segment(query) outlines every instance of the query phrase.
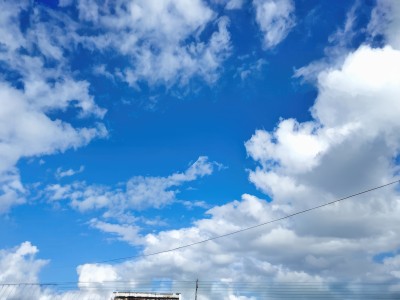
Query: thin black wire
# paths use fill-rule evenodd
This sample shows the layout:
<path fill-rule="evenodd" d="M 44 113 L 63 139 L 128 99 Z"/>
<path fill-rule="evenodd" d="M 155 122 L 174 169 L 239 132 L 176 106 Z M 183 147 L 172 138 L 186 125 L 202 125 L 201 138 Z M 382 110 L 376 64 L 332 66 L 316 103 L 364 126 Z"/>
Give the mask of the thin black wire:
<path fill-rule="evenodd" d="M 372 288 L 385 287 L 394 284 L 393 282 L 350 282 L 346 281 L 332 282 L 300 282 L 290 281 L 280 282 L 258 281 L 237 281 L 223 282 L 216 280 L 201 280 L 199 283 L 199 287 L 208 288 L 208 287 L 235 288 L 242 288 L 247 287 L 252 289 L 255 288 L 277 288 L 292 289 L 290 288 L 306 289 L 330 286 L 334 286 L 335 289 L 342 289 L 347 288 L 343 285 L 351 284 L 352 287 L 364 288 Z M 102 286 L 80 286 L 81 289 L 103 288 L 107 289 L 118 285 L 125 286 L 132 284 L 139 285 L 139 287 L 151 287 L 160 284 L 178 284 L 181 286 L 186 285 L 192 287 L 196 281 L 194 280 L 144 280 L 120 281 L 116 280 L 117 281 L 94 281 L 78 282 L 74 281 L 68 282 L 46 283 L 0 283 L 0 287 L 11 287 L 15 286 L 19 287 L 23 286 L 32 287 L 43 287 L 66 288 L 75 287 L 76 283 L 85 284 L 97 284 L 101 282 Z"/>
<path fill-rule="evenodd" d="M 302 214 L 324 207 L 358 196 L 364 194 L 395 184 L 400 182 L 400 179 L 392 182 L 362 191 L 339 199 L 329 202 L 307 209 L 296 212 L 273 220 L 252 226 L 242 229 L 225 234 L 213 237 L 196 242 L 165 250 L 157 252 L 146 254 L 137 255 L 111 259 L 97 262 L 99 264 L 126 260 L 134 258 L 154 256 L 157 255 L 171 252 L 186 248 L 218 239 L 233 235 L 267 225 L 276 222 L 280 221 Z"/>

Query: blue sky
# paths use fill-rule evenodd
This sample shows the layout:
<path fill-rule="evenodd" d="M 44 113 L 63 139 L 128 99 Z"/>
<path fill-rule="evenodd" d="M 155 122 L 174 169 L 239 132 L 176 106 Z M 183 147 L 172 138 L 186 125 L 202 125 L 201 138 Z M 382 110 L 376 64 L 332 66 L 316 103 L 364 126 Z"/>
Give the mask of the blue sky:
<path fill-rule="evenodd" d="M 321 212 L 303 216 L 227 240 L 150 259 L 143 258 L 110 264 L 95 264 L 105 260 L 160 251 L 253 225 L 397 179 L 400 141 L 397 136 L 400 86 L 400 7 L 397 1 L 216 0 L 120 1 L 61 0 L 57 1 L 3 1 L 0 5 L 0 238 L 0 282 L 72 282 L 153 279 L 190 280 L 207 276 L 207 268 L 218 269 L 213 279 L 332 282 L 350 279 L 360 282 L 398 282 L 400 261 L 398 235 L 400 200 L 396 187 Z M 140 270 L 142 275 L 133 278 L 129 270 Z M 185 261 L 199 261 L 189 268 Z"/>

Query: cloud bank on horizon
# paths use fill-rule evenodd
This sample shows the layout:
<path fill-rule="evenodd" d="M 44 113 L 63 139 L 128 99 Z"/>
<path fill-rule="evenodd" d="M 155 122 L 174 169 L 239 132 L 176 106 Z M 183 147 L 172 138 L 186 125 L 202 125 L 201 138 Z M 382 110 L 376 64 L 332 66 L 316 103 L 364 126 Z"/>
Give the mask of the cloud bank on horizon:
<path fill-rule="evenodd" d="M 298 2 L 287 0 L 219 1 L 119 1 L 113 4 L 86 0 L 62 0 L 55 8 L 23 2 L 17 4 L 6 1 L 0 3 L 0 36 L 1 40 L 0 115 L 0 213 L 11 219 L 16 208 L 27 206 L 55 207 L 78 215 L 85 220 L 84 227 L 111 239 L 111 243 L 127 243 L 135 254 L 151 254 L 232 232 L 340 198 L 349 194 L 399 179 L 400 123 L 400 3 L 394 0 L 378 0 L 368 11 L 357 1 L 348 9 L 342 27 L 325 34 L 335 42 L 325 46 L 324 57 L 316 57 L 303 67 L 294 66 L 289 82 L 300 76 L 315 88 L 315 93 L 308 118 L 292 116 L 274 120 L 275 127 L 254 128 L 251 136 L 241 142 L 251 163 L 242 170 L 255 192 L 241 191 L 237 200 L 213 203 L 203 199 L 197 201 L 184 199 L 202 187 L 191 187 L 198 182 L 203 184 L 218 173 L 229 172 L 233 163 L 217 162 L 207 153 L 188 165 L 187 170 L 163 172 L 158 175 L 136 175 L 116 184 L 100 184 L 84 178 L 87 168 L 80 164 L 74 169 L 67 165 L 56 168 L 52 180 L 37 185 L 24 183 L 24 174 L 20 162 L 25 159 L 65 155 L 68 149 L 82 151 L 97 141 L 111 142 L 114 132 L 107 126 L 115 114 L 108 115 L 112 99 L 100 100 L 91 80 L 99 77 L 139 93 L 160 87 L 168 93 L 184 89 L 184 97 L 191 97 L 193 82 L 212 87 L 227 79 L 223 76 L 237 53 L 236 28 L 241 26 L 234 13 L 245 12 L 246 17 L 252 16 L 251 26 L 260 48 L 256 61 L 273 52 L 265 64 L 267 69 L 301 21 L 296 16 Z M 199 299 L 257 299 L 257 288 L 245 295 L 216 288 L 220 282 L 317 282 L 326 293 L 334 292 L 333 284 L 347 282 L 349 291 L 352 283 L 383 283 L 393 293 L 400 293 L 400 218 L 400 197 L 398 185 L 351 200 L 237 235 L 163 254 L 126 260 L 118 263 L 80 263 L 76 268 L 81 299 L 102 299 L 111 295 L 103 286 L 108 282 L 171 280 L 174 289 L 174 282 L 198 279 L 214 280 L 216 284 L 199 295 Z M 41 282 L 40 273 L 52 263 L 52 257 L 40 258 L 33 241 L 21 240 L 18 245 L 0 250 L 0 282 Z M 163 219 L 178 206 L 186 214 L 195 208 L 204 210 L 199 214 L 193 214 L 189 223 L 168 228 L 163 227 Z M 38 287 L 33 292 L 37 299 L 67 299 L 78 291 L 59 293 Z M 359 25 L 357 12 L 366 14 L 368 19 Z M 25 296 L 16 289 L 8 296 L 21 299 Z M 90 60 L 90 66 L 84 73 L 81 68 L 85 59 Z M 80 50 L 94 57 L 76 58 Z M 182 296 L 190 300 L 191 292 Z"/>

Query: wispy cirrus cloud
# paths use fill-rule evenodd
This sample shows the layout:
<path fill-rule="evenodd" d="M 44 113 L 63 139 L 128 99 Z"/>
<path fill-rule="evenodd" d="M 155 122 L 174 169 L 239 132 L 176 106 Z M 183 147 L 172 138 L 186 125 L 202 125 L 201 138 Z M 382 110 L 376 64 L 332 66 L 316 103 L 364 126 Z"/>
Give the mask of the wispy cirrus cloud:
<path fill-rule="evenodd" d="M 212 174 L 215 168 L 219 168 L 221 166 L 214 162 L 210 162 L 206 156 L 201 156 L 182 173 L 174 173 L 166 177 L 151 177 L 137 176 L 130 179 L 124 184 L 124 188 L 95 185 L 88 185 L 83 182 L 78 182 L 68 185 L 51 185 L 46 188 L 46 196 L 52 201 L 69 200 L 72 207 L 82 212 L 91 210 L 106 209 L 106 215 L 112 215 L 112 212 L 121 212 L 132 209 L 137 210 L 145 209 L 151 207 L 156 208 L 160 208 L 170 204 L 177 200 L 176 197 L 179 192 L 178 187 L 186 183 L 208 175 Z"/>
<path fill-rule="evenodd" d="M 61 167 L 57 168 L 56 172 L 55 173 L 55 177 L 58 179 L 65 178 L 63 177 L 68 177 L 72 176 L 76 174 L 82 173 L 84 170 L 85 169 L 83 165 L 81 165 L 78 170 L 71 169 L 67 169 L 65 170 Z"/>
<path fill-rule="evenodd" d="M 212 0 L 212 2 L 213 2 L 220 5 L 224 5 L 224 8 L 227 10 L 233 10 L 240 9 L 243 7 L 245 0 Z"/>
<path fill-rule="evenodd" d="M 166 177 L 151 177 L 137 176 L 130 179 L 123 185 L 111 186 L 88 185 L 84 182 L 77 182 L 65 185 L 57 184 L 50 185 L 45 188 L 44 197 L 49 201 L 55 202 L 66 201 L 75 209 L 83 213 L 90 211 L 102 211 L 102 218 L 93 218 L 88 223 L 91 227 L 115 236 L 120 240 L 125 241 L 133 245 L 144 244 L 143 237 L 141 232 L 142 228 L 137 224 L 142 223 L 146 225 L 162 225 L 163 221 L 154 216 L 152 220 L 140 217 L 135 217 L 136 212 L 151 208 L 160 209 L 175 203 L 181 204 L 190 209 L 194 207 L 208 208 L 208 205 L 203 201 L 196 201 L 180 200 L 178 196 L 180 187 L 188 183 L 212 174 L 215 170 L 221 168 L 221 164 L 214 162 L 210 162 L 207 157 L 201 156 L 183 172 L 174 173 Z"/>
<path fill-rule="evenodd" d="M 256 16 L 256 21 L 263 35 L 263 47 L 266 49 L 270 49 L 274 47 L 284 40 L 294 26 L 295 22 L 294 12 L 295 8 L 293 0 L 254 0 L 253 4 Z"/>
<path fill-rule="evenodd" d="M 214 83 L 218 77 L 222 62 L 231 54 L 231 47 L 230 34 L 228 30 L 229 21 L 228 17 L 220 17 L 204 2 L 199 0 L 191 1 L 145 1 L 141 2 L 121 1 L 115 4 L 100 4 L 93 1 L 80 0 L 75 3 L 79 13 L 79 23 L 82 28 L 90 28 L 95 27 L 99 29 L 96 33 L 78 37 L 77 42 L 91 50 L 106 54 L 111 51 L 125 59 L 126 63 L 123 67 L 108 65 L 104 66 L 104 71 L 108 74 L 112 74 L 117 78 L 124 81 L 137 88 L 140 82 L 152 85 L 185 85 L 192 77 L 199 77 L 210 83 Z M 213 28 L 211 34 L 204 37 L 204 30 L 209 27 Z"/>

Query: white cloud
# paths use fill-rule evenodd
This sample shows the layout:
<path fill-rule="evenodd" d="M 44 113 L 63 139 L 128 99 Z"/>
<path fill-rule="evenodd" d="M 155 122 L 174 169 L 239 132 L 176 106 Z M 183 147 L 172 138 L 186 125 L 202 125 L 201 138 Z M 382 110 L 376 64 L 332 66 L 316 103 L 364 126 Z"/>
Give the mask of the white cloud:
<path fill-rule="evenodd" d="M 25 242 L 15 248 L 8 250 L 0 250 L 0 268 L 1 272 L 0 277 L 0 282 L 5 283 L 21 283 L 25 282 L 30 283 L 38 283 L 38 273 L 43 266 L 47 264 L 47 261 L 35 259 L 35 255 L 38 253 L 38 249 L 29 242 Z"/>
<path fill-rule="evenodd" d="M 358 175 L 359 183 L 373 185 L 392 178 L 395 166 L 391 162 L 396 155 L 400 145 L 395 133 L 398 129 L 397 115 L 400 111 L 400 105 L 398 99 L 400 82 L 397 70 L 400 68 L 400 53 L 389 46 L 379 49 L 373 49 L 367 46 L 362 46 L 358 49 L 349 54 L 340 68 L 323 70 L 318 76 L 319 95 L 311 111 L 315 121 L 304 123 L 299 123 L 290 119 L 281 121 L 273 133 L 258 131 L 246 144 L 249 155 L 260 163 L 265 171 L 269 170 L 279 176 L 289 176 L 299 173 L 299 178 L 291 177 L 294 181 L 299 183 L 317 180 L 317 176 L 341 177 L 348 181 L 348 176 Z M 344 177 L 332 171 L 339 168 L 343 163 L 355 167 Z M 343 186 L 348 186 L 355 183 L 353 179 Z M 373 169 L 374 175 L 370 174 Z M 337 178 L 332 182 L 337 182 Z"/>
<path fill-rule="evenodd" d="M 225 8 L 229 10 L 238 9 L 242 8 L 243 4 L 244 4 L 244 0 L 229 0 L 226 4 Z"/>
<path fill-rule="evenodd" d="M 133 260 L 111 266 L 106 264 L 95 265 L 89 270 L 81 270 L 80 276 L 90 276 L 98 271 L 101 275 L 104 268 L 113 268 L 108 273 L 122 280 L 144 281 L 159 278 L 172 278 L 178 282 L 172 282 L 173 290 L 182 291 L 183 295 L 190 298 L 193 291 L 185 289 L 180 290 L 179 280 L 191 280 L 199 278 L 213 283 L 200 289 L 201 299 L 229 299 L 234 296 L 243 297 L 243 292 L 256 298 L 260 297 L 260 289 L 258 285 L 243 286 L 235 288 L 234 282 L 262 282 L 279 287 L 290 282 L 310 282 L 317 285 L 313 292 L 326 293 L 334 293 L 330 283 L 335 281 L 335 275 L 340 273 L 342 281 L 348 271 L 352 277 L 355 273 L 351 268 L 362 265 L 365 261 L 356 259 L 358 255 L 372 240 L 365 240 L 362 245 L 356 245 L 344 239 L 333 240 L 324 236 L 317 237 L 297 234 L 291 227 L 291 220 L 268 226 L 244 233 L 173 252 L 147 257 L 139 257 Z M 143 237 L 144 255 L 177 247 L 202 240 L 276 218 L 284 214 L 282 205 L 272 205 L 266 201 L 249 195 L 243 195 L 242 199 L 208 210 L 210 217 L 196 221 L 191 227 L 174 230 L 163 231 L 157 234 L 149 234 Z M 268 288 L 262 291 L 268 296 Z M 370 268 L 373 262 L 368 262 Z M 131 276 L 134 269 L 135 276 Z M 342 256 L 349 252 L 347 257 Z M 347 261 L 350 256 L 353 260 Z"/>
<path fill-rule="evenodd" d="M 82 173 L 84 171 L 84 167 L 82 164 L 78 170 L 70 169 L 64 170 L 61 167 L 57 168 L 55 175 L 56 178 L 60 179 L 64 177 L 68 177 L 72 176 L 76 174 Z"/>
<path fill-rule="evenodd" d="M 104 289 L 104 284 L 102 287 L 102 280 L 115 280 L 112 271 L 112 267 L 100 267 L 95 270 L 99 271 L 91 275 L 86 273 L 81 277 L 82 281 L 90 280 L 98 282 L 89 288 L 83 281 L 79 285 L 79 289 L 70 291 L 58 290 L 56 286 L 48 286 L 39 284 L 39 273 L 49 261 L 36 258 L 38 252 L 38 248 L 29 242 L 24 242 L 12 249 L 0 250 L 0 295 L 1 299 L 12 299 L 27 300 L 31 299 L 46 300 L 54 299 L 61 300 L 73 299 L 77 298 L 86 300 L 109 299 L 112 293 L 112 289 Z M 108 271 L 106 277 L 101 275 L 100 270 Z M 78 267 L 78 273 L 85 268 L 85 266 Z M 90 271 L 91 266 L 87 266 L 85 270 Z"/>
<path fill-rule="evenodd" d="M 400 52 L 390 45 L 380 48 L 364 45 L 347 55 L 340 65 L 329 66 L 316 72 L 318 96 L 311 110 L 313 121 L 300 123 L 292 119 L 281 120 L 273 132 L 258 130 L 246 144 L 248 155 L 260 164 L 255 170 L 249 171 L 249 179 L 262 191 L 270 196 L 273 204 L 293 212 L 326 202 L 371 187 L 392 181 L 398 177 L 399 167 L 396 162 L 400 149 L 398 116 L 400 112 Z M 295 218 L 273 238 L 261 238 L 281 247 L 276 257 L 286 266 L 299 272 L 323 275 L 324 280 L 351 276 L 361 281 L 392 281 L 398 273 L 385 271 L 385 265 L 374 261 L 373 256 L 386 252 L 397 252 L 400 247 L 395 229 L 400 225 L 397 216 L 400 212 L 400 195 L 396 186 L 336 204 L 307 215 Z M 287 250 L 290 245 L 296 245 L 294 252 Z"/>
<path fill-rule="evenodd" d="M 370 23 L 368 25 L 368 31 L 372 36 L 383 35 L 386 43 L 397 49 L 400 49 L 400 5 L 399 1 L 393 0 L 378 0 L 377 5 L 372 11 Z"/>
<path fill-rule="evenodd" d="M 25 190 L 21 183 L 19 173 L 15 169 L 5 173 L 1 174 L 0 179 L 0 214 L 7 213 L 12 206 L 21 204 L 25 203 L 25 197 L 24 199 Z"/>
<path fill-rule="evenodd" d="M 264 65 L 268 64 L 267 63 L 264 59 L 258 59 L 256 62 L 248 64 L 249 63 L 243 63 L 242 66 L 238 68 L 237 73 L 240 77 L 243 80 L 247 79 L 250 76 L 255 73 L 256 74 L 260 73 Z"/>
<path fill-rule="evenodd" d="M 253 5 L 255 9 L 257 22 L 263 35 L 263 44 L 264 48 L 269 49 L 274 47 L 284 40 L 295 24 L 294 15 L 293 15 L 295 7 L 293 1 L 289 0 L 253 0 Z"/>
<path fill-rule="evenodd" d="M 114 68 L 110 66 L 103 66 L 102 74 L 113 74 L 136 88 L 140 82 L 145 82 L 151 85 L 161 85 L 171 86 L 176 84 L 185 85 L 192 77 L 200 77 L 210 83 L 216 82 L 222 62 L 230 55 L 231 46 L 228 28 L 229 22 L 226 17 L 217 18 L 217 14 L 209 8 L 205 2 L 199 0 L 161 1 L 154 0 L 137 2 L 127 1 L 122 1 L 116 5 L 99 5 L 96 1 L 80 0 L 77 5 L 81 25 L 91 27 L 95 24 L 102 30 L 100 34 L 81 37 L 80 43 L 90 49 L 101 52 L 110 50 L 114 51 L 126 59 L 127 63 L 123 69 Z M 200 38 L 206 27 L 216 27 L 209 36 Z"/>
<path fill-rule="evenodd" d="M 115 224 L 109 223 L 96 219 L 92 219 L 90 222 L 90 226 L 106 233 L 110 233 L 117 236 L 119 240 L 125 241 L 133 245 L 140 244 L 141 238 L 139 233 L 140 229 L 138 226 L 126 224 Z"/>
<path fill-rule="evenodd" d="M 370 132 L 369 136 L 375 136 L 378 132 L 388 134 L 388 131 L 396 130 L 397 124 L 393 120 L 400 107 L 397 99 L 399 83 L 398 68 L 400 65 L 400 52 L 389 46 L 379 49 L 373 49 L 367 46 L 361 46 L 357 51 L 350 53 L 340 69 L 336 70 L 330 70 L 320 73 L 319 78 L 319 84 L 321 92 L 313 109 L 313 116 L 323 124 L 330 127 L 335 127 L 347 124 L 355 123 L 359 124 L 361 130 L 365 129 Z"/>
<path fill-rule="evenodd" d="M 50 200 L 58 200 L 67 199 L 71 201 L 71 205 L 82 212 L 95 209 L 106 209 L 105 216 L 110 217 L 118 215 L 123 212 L 132 209 L 139 210 L 151 207 L 160 208 L 173 202 L 176 201 L 176 196 L 180 191 L 176 188 L 183 184 L 211 174 L 215 167 L 220 167 L 218 163 L 209 162 L 207 157 L 201 156 L 192 164 L 188 168 L 185 172 L 179 173 L 174 173 L 166 177 L 150 177 L 136 176 L 127 181 L 123 189 L 117 187 L 114 189 L 104 186 L 88 185 L 82 182 L 77 182 L 71 185 L 51 185 L 46 188 L 47 194 Z"/>
<path fill-rule="evenodd" d="M 1 156 L 0 171 L 3 172 L 12 168 L 21 157 L 27 157 L 62 152 L 70 148 L 76 148 L 86 144 L 95 137 L 101 136 L 105 136 L 107 132 L 104 126 L 100 124 L 93 128 L 75 128 L 70 124 L 57 119 L 52 121 L 42 107 L 26 96 L 24 92 L 16 89 L 5 83 L 0 83 L 0 106 L 2 107 L 0 111 L 0 135 L 2 139 L 0 146 L 0 158 Z"/>
<path fill-rule="evenodd" d="M 59 6 L 61 7 L 65 7 L 70 6 L 73 2 L 73 0 L 59 0 L 58 3 Z"/>
<path fill-rule="evenodd" d="M 240 9 L 242 8 L 244 4 L 244 0 L 213 0 L 211 1 L 220 5 L 224 5 L 224 8 L 228 10 L 233 10 Z"/>
<path fill-rule="evenodd" d="M 0 211 L 5 212 L 13 205 L 24 202 L 22 185 L 19 181 L 18 172 L 15 168 L 16 163 L 22 158 L 63 152 L 71 148 L 77 148 L 85 145 L 95 138 L 107 136 L 107 131 L 103 124 L 95 122 L 91 127 L 78 128 L 67 122 L 49 115 L 55 112 L 61 113 L 67 109 L 75 109 L 77 117 L 103 118 L 105 111 L 96 105 L 93 98 L 89 93 L 89 84 L 85 81 L 74 80 L 63 55 L 63 48 L 58 43 L 55 33 L 58 28 L 49 24 L 40 23 L 40 10 L 32 9 L 31 21 L 28 27 L 22 32 L 20 21 L 21 14 L 31 9 L 29 1 L 22 1 L 17 4 L 2 2 L 0 6 L 0 41 L 2 49 L 0 59 L 4 72 L 0 79 L 0 181 L 13 183 L 9 186 L 3 186 L 2 190 Z M 15 174 L 13 181 L 8 180 L 10 172 Z M 11 74 L 18 79 L 9 78 Z M 53 67 L 48 66 L 52 63 L 56 62 Z M 53 30 L 51 34 L 49 27 Z"/>
<path fill-rule="evenodd" d="M 189 209 L 193 209 L 194 207 L 198 207 L 206 209 L 209 209 L 210 207 L 210 205 L 206 203 L 208 202 L 202 201 L 194 201 L 183 200 L 179 201 L 178 202 L 182 204 Z"/>
<path fill-rule="evenodd" d="M 80 17 L 76 21 L 64 16 L 63 26 L 68 27 L 65 44 L 80 45 L 103 56 L 111 51 L 125 63 L 121 66 L 104 65 L 96 68 L 97 74 L 125 81 L 132 86 L 138 88 L 141 83 L 152 85 L 165 85 L 169 87 L 176 85 L 186 85 L 191 78 L 201 78 L 211 84 L 216 81 L 222 68 L 222 64 L 231 53 L 230 35 L 228 29 L 229 21 L 227 17 L 220 17 L 203 0 L 156 1 L 158 0 L 136 1 L 124 0 L 111 3 L 102 3 L 92 0 L 78 0 L 73 4 L 69 1 L 61 1 L 59 6 L 66 6 L 75 5 Z M 241 1 L 233 0 L 226 5 L 232 9 L 239 8 Z"/>
<path fill-rule="evenodd" d="M 296 233 L 292 225 L 292 219 L 244 233 L 173 252 L 147 257 L 141 257 L 115 265 L 105 264 L 85 264 L 78 267 L 79 283 L 79 290 L 57 295 L 61 300 L 73 295 L 80 296 L 84 299 L 99 299 L 110 296 L 110 286 L 134 289 L 136 285 L 160 279 L 171 280 L 171 290 L 183 293 L 184 299 L 189 299 L 193 294 L 193 289 L 189 289 L 181 282 L 197 279 L 211 283 L 201 286 L 198 299 L 231 299 L 235 297 L 251 297 L 258 299 L 262 290 L 263 296 L 273 299 L 277 288 L 284 294 L 284 286 L 289 282 L 310 282 L 317 286 L 312 291 L 323 295 L 335 292 L 334 287 L 335 275 L 341 273 L 340 281 L 348 277 L 354 279 L 357 272 L 351 268 L 361 268 L 366 264 L 365 270 L 374 270 L 377 276 L 388 277 L 388 270 L 395 275 L 397 268 L 396 260 L 385 260 L 385 264 L 374 269 L 374 263 L 358 258 L 374 239 L 365 239 L 359 245 L 350 240 Z M 191 227 L 144 235 L 141 239 L 144 254 L 154 253 L 230 232 L 245 227 L 265 222 L 284 215 L 284 205 L 276 205 L 250 195 L 243 195 L 242 200 L 215 207 L 207 212 L 210 217 L 198 220 Z M 393 232 L 386 237 L 380 238 L 383 246 L 389 241 L 396 244 L 396 234 Z M 97 220 L 93 220 L 96 225 L 105 226 L 109 232 L 118 232 L 122 227 L 111 227 Z M 265 284 L 273 284 L 275 289 L 265 289 Z M 238 282 L 248 282 L 253 283 L 248 285 L 234 285 Z M 123 228 L 124 233 L 132 232 L 131 228 Z"/>
<path fill-rule="evenodd" d="M 142 228 L 136 224 L 140 222 L 150 226 L 159 225 L 166 225 L 163 221 L 155 217 L 151 220 L 134 216 L 134 212 L 150 208 L 160 209 L 173 203 L 181 204 L 190 209 L 194 207 L 208 208 L 208 205 L 203 201 L 197 201 L 179 200 L 177 196 L 180 192 L 178 188 L 186 183 L 193 181 L 213 173 L 215 168 L 221 168 L 222 166 L 215 162 L 210 162 L 207 157 L 201 156 L 183 172 L 177 172 L 165 177 L 149 177 L 137 176 L 130 179 L 124 184 L 124 188 L 120 183 L 115 187 L 92 185 L 88 185 L 83 182 L 76 182 L 72 184 L 65 185 L 55 184 L 46 186 L 44 194 L 47 199 L 53 202 L 68 200 L 72 207 L 82 212 L 86 212 L 92 210 L 99 210 L 103 211 L 102 218 L 105 220 L 97 219 L 92 219 L 89 223 L 91 227 L 116 236 L 120 240 L 125 241 L 133 245 L 143 244 L 143 237 L 140 232 Z M 115 223 L 108 221 L 113 219 Z"/>
<path fill-rule="evenodd" d="M 347 13 L 344 24 L 328 37 L 329 45 L 324 50 L 326 57 L 313 62 L 306 66 L 296 69 L 294 77 L 317 84 L 318 79 L 316 77 L 325 71 L 331 68 L 341 68 L 350 51 L 354 51 L 353 45 L 358 43 L 357 38 L 362 34 L 367 33 L 367 42 L 371 44 L 380 44 L 390 46 L 395 49 L 400 49 L 400 41 L 396 39 L 399 37 L 400 11 L 400 6 L 398 1 L 394 0 L 378 0 L 376 7 L 372 9 L 371 16 L 368 24 L 362 28 L 357 28 L 360 16 L 359 10 L 363 8 L 362 1 L 355 1 Z"/>
<path fill-rule="evenodd" d="M 342 293 L 349 294 L 352 282 L 365 281 L 370 283 L 390 281 L 397 276 L 398 267 L 394 261 L 386 260 L 385 264 L 375 263 L 372 258 L 374 253 L 397 246 L 398 234 L 387 227 L 378 229 L 376 234 L 368 234 L 362 238 L 358 235 L 346 237 L 347 232 L 334 232 L 342 221 L 346 222 L 342 228 L 349 231 L 350 226 L 362 227 L 371 217 L 368 205 L 364 205 L 365 210 L 360 213 L 359 207 L 347 207 L 345 212 L 339 207 L 333 210 L 328 209 L 317 217 L 310 217 L 288 220 L 236 235 L 172 252 L 146 257 L 138 257 L 133 260 L 111 266 L 107 264 L 89 265 L 80 271 L 80 277 L 92 276 L 106 268 L 112 268 L 106 273 L 122 280 L 144 281 L 159 278 L 172 278 L 178 282 L 172 283 L 172 290 L 182 291 L 184 296 L 191 297 L 193 290 L 180 289 L 179 280 L 191 280 L 199 278 L 213 283 L 199 290 L 202 299 L 227 299 L 234 296 L 254 295 L 259 298 L 260 289 L 258 285 L 242 286 L 235 289 L 234 282 L 262 282 L 280 287 L 290 282 L 307 282 L 315 285 L 311 292 L 327 295 L 335 294 L 335 282 L 349 281 L 349 285 L 343 287 Z M 243 195 L 242 199 L 208 210 L 210 217 L 196 221 L 191 227 L 174 230 L 162 231 L 156 234 L 148 234 L 142 237 L 143 253 L 148 254 L 166 250 L 234 231 L 249 226 L 265 222 L 285 215 L 286 205 L 274 204 L 250 195 Z M 388 217 L 387 210 L 378 213 L 372 221 L 382 221 L 386 218 L 391 218 L 390 224 L 396 224 L 397 211 Z M 363 221 L 359 223 L 354 221 L 354 217 L 346 219 L 355 210 Z M 329 225 L 322 228 L 318 234 L 316 228 L 328 221 Z M 344 218 L 334 218 L 332 223 L 328 218 L 342 214 Z M 396 287 L 381 285 L 386 291 Z M 265 296 L 269 295 L 265 288 Z M 308 224 L 310 228 L 303 229 Z"/>

